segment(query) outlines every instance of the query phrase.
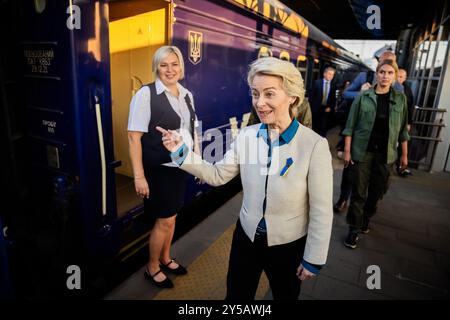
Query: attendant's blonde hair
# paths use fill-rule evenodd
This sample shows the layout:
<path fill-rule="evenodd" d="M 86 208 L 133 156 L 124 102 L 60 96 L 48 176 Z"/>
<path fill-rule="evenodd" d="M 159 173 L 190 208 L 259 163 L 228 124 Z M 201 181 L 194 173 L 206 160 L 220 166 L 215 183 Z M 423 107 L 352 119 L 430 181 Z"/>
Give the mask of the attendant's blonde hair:
<path fill-rule="evenodd" d="M 178 47 L 174 46 L 163 46 L 159 48 L 158 48 L 153 57 L 152 68 L 152 70 L 154 74 L 154 76 L 158 76 L 157 71 L 158 66 L 164 58 L 166 58 L 170 53 L 174 53 L 177 57 L 179 61 L 181 71 L 180 80 L 184 78 L 185 70 L 184 65 L 184 61 L 183 56 L 181 52 Z"/>

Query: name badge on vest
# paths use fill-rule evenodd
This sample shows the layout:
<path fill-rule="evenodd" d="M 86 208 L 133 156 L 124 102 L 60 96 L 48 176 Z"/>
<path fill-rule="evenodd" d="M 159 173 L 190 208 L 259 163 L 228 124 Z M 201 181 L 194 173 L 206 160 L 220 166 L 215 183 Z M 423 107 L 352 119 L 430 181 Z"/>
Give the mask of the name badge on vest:
<path fill-rule="evenodd" d="M 287 175 L 289 170 L 293 163 L 293 159 L 292 158 L 288 158 L 286 161 L 286 163 L 282 170 L 281 169 L 280 176 L 284 176 L 283 177 Z"/>

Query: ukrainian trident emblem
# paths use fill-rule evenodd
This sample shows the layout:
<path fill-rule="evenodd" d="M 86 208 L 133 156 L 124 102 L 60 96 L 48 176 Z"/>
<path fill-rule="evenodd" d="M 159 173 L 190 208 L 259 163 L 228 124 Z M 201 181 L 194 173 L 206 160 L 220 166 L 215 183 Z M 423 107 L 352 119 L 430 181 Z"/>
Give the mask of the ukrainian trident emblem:
<path fill-rule="evenodd" d="M 202 40 L 203 36 L 202 33 L 191 31 L 189 31 L 189 59 L 194 65 L 198 64 L 201 60 L 202 56 Z"/>

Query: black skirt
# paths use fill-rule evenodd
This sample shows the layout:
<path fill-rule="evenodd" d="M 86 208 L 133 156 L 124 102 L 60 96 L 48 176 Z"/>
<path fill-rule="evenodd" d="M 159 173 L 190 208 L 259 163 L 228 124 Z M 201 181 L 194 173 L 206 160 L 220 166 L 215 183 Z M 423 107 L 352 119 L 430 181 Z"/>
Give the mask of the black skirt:
<path fill-rule="evenodd" d="M 144 199 L 144 206 L 145 214 L 147 214 L 154 218 L 167 218 L 173 216 L 179 212 L 184 202 L 185 191 L 188 174 L 182 170 L 176 167 L 169 167 L 161 165 L 148 168 L 145 171 L 146 178 L 149 185 L 150 195 L 148 199 Z"/>

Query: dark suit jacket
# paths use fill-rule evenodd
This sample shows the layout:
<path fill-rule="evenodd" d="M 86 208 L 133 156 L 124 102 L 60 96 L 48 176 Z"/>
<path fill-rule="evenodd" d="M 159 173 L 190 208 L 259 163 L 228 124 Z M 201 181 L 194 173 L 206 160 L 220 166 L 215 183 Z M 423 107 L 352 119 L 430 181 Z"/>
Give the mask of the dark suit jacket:
<path fill-rule="evenodd" d="M 325 108 L 322 106 L 323 90 L 323 77 L 315 81 L 309 101 L 310 101 L 311 109 L 313 113 L 323 112 L 324 111 L 326 107 L 330 107 L 332 113 L 334 110 L 336 99 L 336 87 L 332 80 L 328 97 Z"/>
<path fill-rule="evenodd" d="M 412 124 L 413 115 L 414 109 L 414 97 L 411 89 L 407 83 L 404 83 L 403 88 L 404 86 L 404 94 L 406 95 L 408 108 L 408 124 Z"/>

